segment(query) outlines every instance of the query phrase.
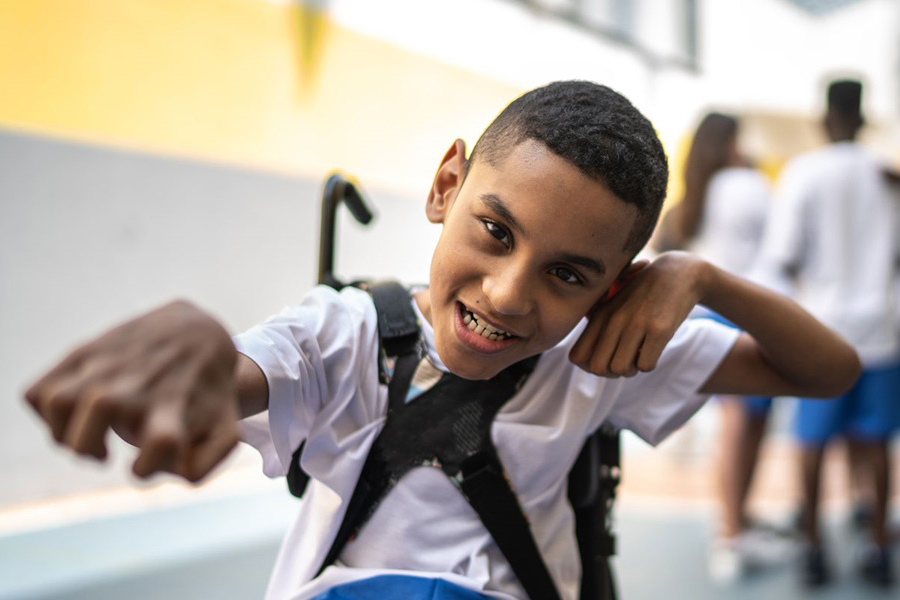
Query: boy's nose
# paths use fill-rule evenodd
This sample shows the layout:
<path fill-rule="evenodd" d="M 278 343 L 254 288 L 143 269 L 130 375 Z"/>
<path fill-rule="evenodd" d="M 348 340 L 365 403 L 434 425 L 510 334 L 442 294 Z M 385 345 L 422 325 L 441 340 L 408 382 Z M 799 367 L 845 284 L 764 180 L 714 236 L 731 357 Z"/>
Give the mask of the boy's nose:
<path fill-rule="evenodd" d="M 483 292 L 493 308 L 499 315 L 520 316 L 527 314 L 531 310 L 534 282 L 529 281 L 529 277 L 520 269 L 508 267 L 484 278 L 483 283 Z"/>

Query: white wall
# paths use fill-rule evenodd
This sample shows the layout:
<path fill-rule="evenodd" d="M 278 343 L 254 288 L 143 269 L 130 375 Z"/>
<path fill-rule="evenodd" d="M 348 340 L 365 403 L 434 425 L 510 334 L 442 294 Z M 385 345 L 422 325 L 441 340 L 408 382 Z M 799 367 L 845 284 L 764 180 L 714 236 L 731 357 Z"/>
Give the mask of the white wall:
<path fill-rule="evenodd" d="M 329 0 L 329 12 L 343 25 L 448 63 L 518 85 L 525 89 L 556 79 L 585 78 L 602 82 L 624 93 L 653 120 L 667 144 L 676 141 L 709 105 L 744 111 L 758 110 L 812 116 L 822 109 L 823 82 L 830 74 L 853 74 L 863 77 L 868 84 L 864 99 L 870 119 L 895 129 L 900 118 L 900 4 L 894 0 L 862 0 L 823 16 L 815 16 L 784 0 L 702 0 L 698 1 L 700 67 L 697 73 L 674 67 L 653 67 L 626 47 L 523 8 L 520 4 L 501 0 L 458 0 L 450 9 L 444 1 L 386 0 L 375 3 L 362 0 Z M 635 0 L 650 8 L 639 12 L 651 19 L 667 19 L 670 13 L 660 9 L 667 0 Z M 661 28 L 658 22 L 646 28 Z"/>
<path fill-rule="evenodd" d="M 113 442 L 111 465 L 75 458 L 55 445 L 21 398 L 27 383 L 71 348 L 126 318 L 177 297 L 186 298 L 212 311 L 235 333 L 292 303 L 316 281 L 321 181 L 231 168 L 15 133 L 0 129 L 0 398 L 0 469 L 4 482 L 0 489 L 0 507 L 103 487 L 142 484 L 128 474 L 132 448 Z M 423 226 L 423 202 L 364 187 L 376 212 L 376 220 L 365 230 L 340 210 L 336 264 L 337 274 L 346 278 L 392 276 L 411 282 L 425 282 L 437 229 Z M 245 449 L 232 457 L 231 464 L 259 463 L 255 453 Z M 170 480 L 165 476 L 154 479 L 151 484 Z"/>

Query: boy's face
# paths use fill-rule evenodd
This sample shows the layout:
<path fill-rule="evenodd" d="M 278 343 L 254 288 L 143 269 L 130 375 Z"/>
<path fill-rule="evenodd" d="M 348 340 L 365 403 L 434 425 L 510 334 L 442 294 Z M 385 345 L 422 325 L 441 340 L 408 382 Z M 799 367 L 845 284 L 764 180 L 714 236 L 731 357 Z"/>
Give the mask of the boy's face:
<path fill-rule="evenodd" d="M 602 184 L 590 178 L 538 142 L 529 139 L 512 148 L 497 166 L 478 159 L 472 164 L 463 185 L 465 144 L 459 139 L 442 160 L 425 208 L 430 221 L 444 225 L 432 259 L 429 291 L 416 297 L 420 307 L 434 329 L 436 347 L 442 361 L 455 374 L 470 379 L 488 379 L 516 362 L 554 347 L 602 298 L 632 257 L 623 247 L 636 219 L 636 209 L 620 200 Z"/>

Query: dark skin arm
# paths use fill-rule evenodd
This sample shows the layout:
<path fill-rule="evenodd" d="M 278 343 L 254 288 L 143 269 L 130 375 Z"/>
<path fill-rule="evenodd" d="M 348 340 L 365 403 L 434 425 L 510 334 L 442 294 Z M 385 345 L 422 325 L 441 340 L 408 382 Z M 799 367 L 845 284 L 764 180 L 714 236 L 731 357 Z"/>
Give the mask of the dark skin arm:
<path fill-rule="evenodd" d="M 637 272 L 632 281 L 610 300 L 598 305 L 589 317 L 589 324 L 570 354 L 571 361 L 590 372 L 604 376 L 629 376 L 654 369 L 660 355 L 676 330 L 696 304 L 702 304 L 724 316 L 745 331 L 701 389 L 705 393 L 756 395 L 799 395 L 809 397 L 832 397 L 842 394 L 855 382 L 861 368 L 855 351 L 843 338 L 821 323 L 790 299 L 728 273 L 690 254 L 673 252 L 664 254 Z"/>

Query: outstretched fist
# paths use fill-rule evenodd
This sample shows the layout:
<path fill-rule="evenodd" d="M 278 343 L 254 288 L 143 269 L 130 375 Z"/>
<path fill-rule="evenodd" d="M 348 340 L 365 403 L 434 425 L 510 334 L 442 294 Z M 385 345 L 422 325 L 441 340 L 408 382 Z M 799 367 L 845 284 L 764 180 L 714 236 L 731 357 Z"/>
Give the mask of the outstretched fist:
<path fill-rule="evenodd" d="M 176 301 L 116 327 L 94 340 L 75 349 L 26 391 L 25 397 L 48 427 L 56 440 L 78 453 L 103 459 L 107 456 L 106 435 L 110 428 L 141 450 L 132 466 L 134 473 L 141 478 L 160 471 L 172 472 L 194 482 L 201 479 L 223 460 L 239 440 L 237 399 L 234 376 L 237 353 L 228 333 L 215 319 L 188 302 Z"/>

